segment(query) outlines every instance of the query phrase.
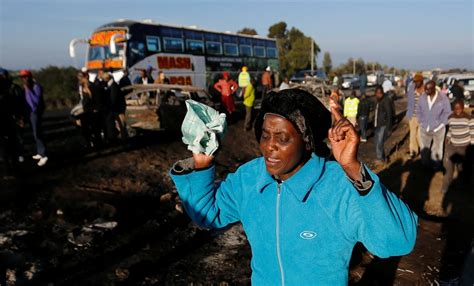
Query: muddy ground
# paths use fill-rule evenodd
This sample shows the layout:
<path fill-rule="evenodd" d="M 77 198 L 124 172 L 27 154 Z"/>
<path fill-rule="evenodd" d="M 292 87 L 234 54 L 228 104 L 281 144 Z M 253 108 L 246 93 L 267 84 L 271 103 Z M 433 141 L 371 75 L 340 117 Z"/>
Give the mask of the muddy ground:
<path fill-rule="evenodd" d="M 16 178 L 5 178 L 0 181 L 0 285 L 246 285 L 250 283 L 250 262 L 251 252 L 240 224 L 234 225 L 225 230 L 211 231 L 197 228 L 182 212 L 175 189 L 167 173 L 174 162 L 190 155 L 177 134 L 161 132 L 141 134 L 122 145 L 112 146 L 98 152 L 85 152 L 81 146 L 78 135 L 74 130 L 65 135 L 52 135 L 48 138 L 51 155 L 47 167 L 38 170 L 29 159 L 20 166 Z M 407 160 L 407 123 L 403 119 L 404 100 L 398 100 L 396 105 L 400 115 L 398 124 L 386 146 L 386 150 L 391 153 L 390 163 L 380 166 L 373 165 L 374 153 L 373 138 L 361 146 L 360 157 L 378 172 L 384 183 L 403 198 L 420 216 L 419 230 L 415 250 L 408 256 L 385 259 L 374 258 L 359 245 L 354 250 L 350 273 L 350 284 L 355 285 L 435 285 L 449 282 L 456 285 L 474 230 L 474 194 L 472 182 L 466 184 L 462 178 L 456 180 L 445 196 L 439 191 L 443 173 L 423 169 L 419 159 Z M 218 177 L 224 177 L 242 164 L 259 155 L 258 146 L 252 132 L 243 131 L 242 120 L 231 124 L 216 161 Z"/>

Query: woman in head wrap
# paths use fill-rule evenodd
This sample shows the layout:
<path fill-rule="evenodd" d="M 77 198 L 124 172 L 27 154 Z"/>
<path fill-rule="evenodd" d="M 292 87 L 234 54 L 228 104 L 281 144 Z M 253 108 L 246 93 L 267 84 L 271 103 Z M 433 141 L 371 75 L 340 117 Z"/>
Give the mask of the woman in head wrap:
<path fill-rule="evenodd" d="M 379 178 L 357 159 L 359 138 L 353 126 L 341 116 L 333 101 L 330 113 L 315 97 L 304 91 L 296 89 L 289 89 L 278 92 L 270 92 L 262 104 L 262 109 L 255 122 L 255 132 L 263 156 L 245 164 L 219 184 L 215 184 L 213 157 L 202 154 L 193 154 L 193 158 L 177 162 L 170 172 L 187 212 L 194 221 L 202 227 L 222 228 L 239 220 L 242 224 L 252 249 L 252 285 L 343 285 L 348 283 L 348 266 L 354 244 L 360 240 L 370 252 L 380 257 L 404 255 L 410 252 L 415 242 L 417 217 L 406 205 L 380 183 Z M 324 141 L 327 137 L 330 142 L 335 161 L 327 160 L 329 151 Z M 335 124 L 331 127 L 331 113 L 335 117 Z"/>

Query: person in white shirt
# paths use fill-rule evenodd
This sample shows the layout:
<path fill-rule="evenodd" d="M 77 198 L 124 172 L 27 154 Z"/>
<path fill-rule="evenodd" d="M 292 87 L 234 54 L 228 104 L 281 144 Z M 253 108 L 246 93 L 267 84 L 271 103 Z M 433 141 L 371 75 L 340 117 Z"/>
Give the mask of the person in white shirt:
<path fill-rule="evenodd" d="M 393 91 L 394 89 L 392 82 L 387 78 L 386 77 L 382 85 L 383 90 L 384 94 L 388 94 L 388 93 Z"/>
<path fill-rule="evenodd" d="M 280 92 L 282 90 L 288 89 L 290 88 L 289 84 L 289 80 L 288 77 L 285 77 L 279 88 Z"/>

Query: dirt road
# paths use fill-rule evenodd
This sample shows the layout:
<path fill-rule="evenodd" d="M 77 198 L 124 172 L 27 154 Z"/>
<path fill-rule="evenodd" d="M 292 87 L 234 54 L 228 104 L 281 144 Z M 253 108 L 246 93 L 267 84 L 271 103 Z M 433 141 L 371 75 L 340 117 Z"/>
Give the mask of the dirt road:
<path fill-rule="evenodd" d="M 81 151 L 77 135 L 52 138 L 49 145 L 53 152 L 46 168 L 38 170 L 30 160 L 22 166 L 18 179 L 1 180 L 0 201 L 2 209 L 0 215 L 0 270 L 0 283 L 11 281 L 9 285 L 217 285 L 224 282 L 233 285 L 249 285 L 251 252 L 240 224 L 233 225 L 225 231 L 210 231 L 198 229 L 180 210 L 178 197 L 167 173 L 171 165 L 177 160 L 190 155 L 176 134 L 152 133 L 136 137 L 124 146 L 111 147 L 100 152 L 88 153 Z M 418 159 L 411 161 L 406 160 L 406 122 L 401 120 L 386 146 L 387 151 L 392 151 L 391 163 L 375 168 L 385 184 L 404 199 L 421 216 L 416 248 L 410 255 L 401 258 L 375 259 L 360 246 L 355 248 L 351 266 L 351 285 L 428 285 L 452 280 L 459 276 L 466 250 L 473 236 L 474 197 L 472 185 L 465 185 L 458 180 L 445 196 L 438 191 L 442 174 L 423 169 Z M 218 178 L 224 176 L 252 158 L 259 156 L 258 146 L 252 132 L 243 132 L 242 120 L 230 126 L 216 163 Z M 360 157 L 372 167 L 374 148 L 371 137 L 367 143 L 361 146 Z M 404 101 L 398 101 L 399 109 L 403 109 Z"/>

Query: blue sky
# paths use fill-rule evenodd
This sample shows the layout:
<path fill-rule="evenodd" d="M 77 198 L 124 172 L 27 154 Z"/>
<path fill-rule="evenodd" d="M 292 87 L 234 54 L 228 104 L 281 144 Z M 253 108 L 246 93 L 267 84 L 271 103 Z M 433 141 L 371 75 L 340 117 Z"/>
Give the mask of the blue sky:
<path fill-rule="evenodd" d="M 457 67 L 474 69 L 474 0 L 430 1 L 426 0 L 404 1 L 383 0 L 375 1 L 265 1 L 186 1 L 102 0 L 98 1 L 86 0 L 0 0 L 0 65 L 9 69 L 40 68 L 48 65 L 73 66 L 83 66 L 84 56 L 72 60 L 68 55 L 68 45 L 70 40 L 77 37 L 87 38 L 95 28 L 105 23 L 121 18 L 137 20 L 152 19 L 157 22 L 179 25 L 196 25 L 203 28 L 221 31 L 236 31 L 244 27 L 254 27 L 260 35 L 267 35 L 269 25 L 285 20 L 289 28 L 296 27 L 315 39 L 323 51 L 330 51 L 334 65 L 344 62 L 350 57 L 361 57 L 368 61 L 377 61 L 391 66 L 413 69 L 448 68 Z M 320 54 L 318 64 L 323 60 Z"/>

